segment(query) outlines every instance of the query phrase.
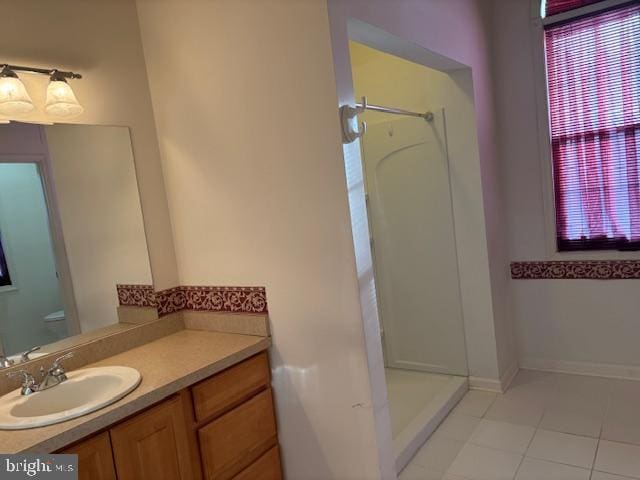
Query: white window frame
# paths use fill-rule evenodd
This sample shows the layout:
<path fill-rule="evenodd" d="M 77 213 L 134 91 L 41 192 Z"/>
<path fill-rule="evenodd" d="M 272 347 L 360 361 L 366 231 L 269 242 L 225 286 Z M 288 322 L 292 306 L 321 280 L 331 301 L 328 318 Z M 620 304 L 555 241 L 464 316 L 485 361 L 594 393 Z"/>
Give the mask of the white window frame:
<path fill-rule="evenodd" d="M 531 16 L 530 29 L 535 90 L 535 96 L 537 124 L 537 131 L 542 177 L 542 190 L 545 226 L 544 236 L 546 240 L 545 245 L 546 257 L 551 260 L 592 260 L 606 257 L 611 260 L 640 259 L 640 251 L 596 250 L 572 251 L 558 251 L 557 244 L 557 236 L 553 171 L 547 79 L 546 74 L 546 62 L 544 46 L 544 26 L 630 3 L 630 0 L 608 0 L 541 19 L 541 0 L 531 0 Z"/>

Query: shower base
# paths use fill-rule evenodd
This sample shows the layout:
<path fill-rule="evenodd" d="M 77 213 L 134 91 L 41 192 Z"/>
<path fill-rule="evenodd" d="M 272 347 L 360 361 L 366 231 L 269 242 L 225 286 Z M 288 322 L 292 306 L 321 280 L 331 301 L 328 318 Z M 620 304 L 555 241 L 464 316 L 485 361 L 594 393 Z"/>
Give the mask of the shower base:
<path fill-rule="evenodd" d="M 409 462 L 413 456 L 436 429 L 441 422 L 465 394 L 468 389 L 467 377 L 435 374 L 391 368 L 385 369 L 392 429 L 394 454 L 396 461 L 396 471 L 400 472 Z"/>

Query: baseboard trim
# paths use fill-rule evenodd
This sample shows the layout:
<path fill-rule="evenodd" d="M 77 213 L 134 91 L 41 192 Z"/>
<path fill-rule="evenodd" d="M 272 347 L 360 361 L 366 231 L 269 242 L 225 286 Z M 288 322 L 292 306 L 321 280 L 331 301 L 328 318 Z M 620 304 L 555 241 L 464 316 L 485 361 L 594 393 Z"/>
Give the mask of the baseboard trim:
<path fill-rule="evenodd" d="M 520 359 L 520 367 L 524 369 L 537 370 L 561 373 L 565 373 L 623 379 L 640 381 L 640 366 L 635 366 L 571 361 L 547 359 L 541 358 L 526 357 Z"/>
<path fill-rule="evenodd" d="M 519 361 L 514 361 L 510 366 L 503 374 L 500 379 L 501 393 L 505 393 L 513 381 L 520 369 Z"/>
<path fill-rule="evenodd" d="M 482 390 L 497 393 L 504 393 L 509 387 L 518 372 L 520 367 L 518 362 L 513 362 L 509 368 L 504 372 L 500 379 L 496 379 L 481 377 L 470 376 L 468 379 L 469 381 L 469 388 L 475 390 Z"/>
<path fill-rule="evenodd" d="M 481 377 L 470 376 L 468 378 L 469 384 L 469 388 L 473 390 L 482 390 L 497 393 L 502 393 L 502 388 L 501 383 L 499 380 Z"/>

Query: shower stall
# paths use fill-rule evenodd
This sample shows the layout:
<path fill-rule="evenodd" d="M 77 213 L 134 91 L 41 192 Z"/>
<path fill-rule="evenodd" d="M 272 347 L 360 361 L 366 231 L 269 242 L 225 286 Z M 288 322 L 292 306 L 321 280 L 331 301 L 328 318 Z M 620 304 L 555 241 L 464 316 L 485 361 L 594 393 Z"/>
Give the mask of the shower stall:
<path fill-rule="evenodd" d="M 367 93 L 376 105 L 367 104 L 365 99 L 354 108 L 342 108 L 343 124 L 352 117 L 345 136 L 360 137 L 361 153 L 376 293 L 392 432 L 397 465 L 400 470 L 466 391 L 468 372 L 456 242 L 447 136 L 447 75 L 353 42 L 351 48 L 355 91 L 359 94 Z M 367 123 L 356 130 L 354 114 Z"/>

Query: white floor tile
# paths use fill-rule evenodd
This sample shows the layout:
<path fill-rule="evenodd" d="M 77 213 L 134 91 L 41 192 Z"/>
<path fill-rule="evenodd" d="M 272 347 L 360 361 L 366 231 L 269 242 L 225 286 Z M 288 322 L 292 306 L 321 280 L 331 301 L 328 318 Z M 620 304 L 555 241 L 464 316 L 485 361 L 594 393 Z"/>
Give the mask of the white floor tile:
<path fill-rule="evenodd" d="M 640 382 L 619 380 L 613 382 L 611 390 L 610 402 L 602 429 L 602 438 L 608 440 L 626 443 L 640 444 L 640 415 L 638 415 L 638 406 L 640 403 Z"/>
<path fill-rule="evenodd" d="M 640 446 L 619 443 L 601 440 L 598 448 L 598 452 L 594 468 L 595 470 L 631 477 L 640 478 Z"/>
<path fill-rule="evenodd" d="M 596 450 L 598 444 L 598 440 L 590 438 L 539 429 L 536 433 L 526 454 L 529 457 L 586 468 L 591 469 L 593 463 Z"/>
<path fill-rule="evenodd" d="M 497 394 L 493 393 L 475 390 L 470 390 L 458 404 L 454 410 L 454 414 L 460 414 L 478 417 L 483 417 L 495 399 Z"/>
<path fill-rule="evenodd" d="M 473 480 L 511 480 L 513 479 L 522 459 L 521 455 L 479 446 L 471 444 L 466 444 L 454 461 L 447 473 L 452 475 L 456 475 Z"/>
<path fill-rule="evenodd" d="M 584 436 L 595 438 L 599 437 L 603 421 L 605 416 L 606 404 L 598 399 L 586 399 L 580 395 L 563 394 L 559 394 L 554 397 L 546 408 L 545 412 L 539 427 L 543 429 Z"/>
<path fill-rule="evenodd" d="M 446 473 L 442 479 L 443 480 L 470 480 L 470 479 L 457 475 L 452 474 L 450 473 Z"/>
<path fill-rule="evenodd" d="M 615 410 L 616 407 L 612 405 L 611 409 L 603 423 L 601 438 L 607 440 L 640 445 L 640 419 L 637 407 L 634 411 L 619 409 Z"/>
<path fill-rule="evenodd" d="M 441 480 L 444 475 L 444 472 L 435 471 L 430 469 L 426 469 L 417 465 L 410 463 L 401 473 L 398 477 L 398 480 Z"/>
<path fill-rule="evenodd" d="M 590 470 L 567 465 L 529 458 L 525 458 L 515 478 L 517 480 L 589 480 L 591 472 Z"/>
<path fill-rule="evenodd" d="M 592 473 L 591 480 L 630 480 L 631 478 L 603 472 L 599 472 L 594 470 Z"/>
<path fill-rule="evenodd" d="M 486 413 L 484 417 L 485 419 L 525 425 L 536 427 L 539 423 L 543 415 L 544 409 L 544 405 L 537 401 L 531 401 L 526 399 L 526 397 L 518 398 L 506 398 L 498 396 Z"/>
<path fill-rule="evenodd" d="M 521 369 L 516 376 L 510 386 L 510 388 L 517 388 L 524 385 L 537 384 L 555 384 L 558 374 L 544 371 Z"/>
<path fill-rule="evenodd" d="M 503 396 L 503 398 L 515 400 L 522 399 L 527 400 L 528 403 L 540 403 L 544 405 L 551 397 L 555 391 L 556 385 L 557 374 L 545 372 L 526 370 L 521 370 Z"/>
<path fill-rule="evenodd" d="M 580 396 L 588 402 L 598 401 L 602 403 L 606 403 L 613 381 L 607 378 L 581 375 L 561 374 L 557 374 L 555 381 L 555 392 L 561 394 L 568 394 L 574 396 Z"/>
<path fill-rule="evenodd" d="M 449 467 L 460 451 L 464 447 L 464 442 L 443 437 L 438 435 L 435 435 L 424 444 L 416 454 L 411 461 L 411 463 L 422 467 L 428 469 L 445 472 Z"/>
<path fill-rule="evenodd" d="M 469 442 L 474 444 L 520 454 L 524 454 L 535 432 L 535 428 L 533 427 L 489 420 L 482 420 L 478 425 L 471 436 Z"/>
<path fill-rule="evenodd" d="M 480 421 L 480 418 L 466 415 L 450 414 L 444 421 L 437 430 L 436 435 L 465 442 L 470 438 Z"/>

